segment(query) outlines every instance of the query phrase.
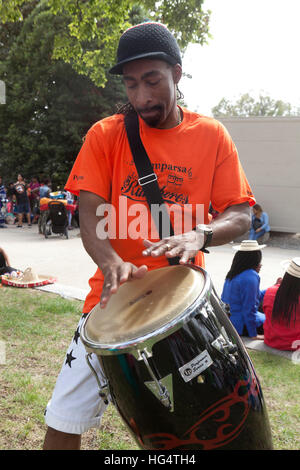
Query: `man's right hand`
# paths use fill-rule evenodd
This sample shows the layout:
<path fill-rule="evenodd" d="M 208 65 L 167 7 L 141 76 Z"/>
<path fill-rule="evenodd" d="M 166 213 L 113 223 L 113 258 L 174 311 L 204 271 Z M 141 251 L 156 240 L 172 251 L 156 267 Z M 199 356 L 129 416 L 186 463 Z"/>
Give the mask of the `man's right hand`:
<path fill-rule="evenodd" d="M 87 252 L 104 275 L 104 281 L 102 293 L 100 301 L 100 307 L 105 308 L 112 294 L 116 293 L 120 285 L 130 280 L 142 278 L 146 273 L 148 269 L 146 265 L 138 267 L 129 262 L 125 262 L 112 247 L 108 237 L 101 239 L 97 234 L 97 225 L 101 219 L 101 216 L 97 216 L 97 210 L 100 205 L 108 203 L 103 198 L 93 193 L 86 191 L 80 191 L 79 205 L 80 227 L 81 235 L 83 244 Z"/>
<path fill-rule="evenodd" d="M 131 263 L 127 262 L 123 262 L 119 264 L 113 264 L 107 267 L 101 269 L 104 276 L 104 280 L 102 292 L 100 302 L 100 307 L 105 308 L 112 294 L 116 293 L 120 285 L 132 280 L 136 279 L 140 279 L 144 277 L 148 270 L 147 266 L 143 265 L 139 267 L 137 267 Z"/>

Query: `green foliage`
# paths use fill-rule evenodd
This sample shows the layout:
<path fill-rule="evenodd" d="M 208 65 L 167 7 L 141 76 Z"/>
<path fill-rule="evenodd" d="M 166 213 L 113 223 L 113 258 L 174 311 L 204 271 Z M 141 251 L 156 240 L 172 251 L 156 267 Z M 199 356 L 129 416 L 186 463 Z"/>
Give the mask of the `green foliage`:
<path fill-rule="evenodd" d="M 94 122 L 115 112 L 116 101 L 125 101 L 123 88 L 117 79 L 112 79 L 104 89 L 99 89 L 86 77 L 78 75 L 71 66 L 61 60 L 53 61 L 52 56 L 56 32 L 64 28 L 67 20 L 62 16 L 55 16 L 43 8 L 36 8 L 24 22 L 20 32 L 16 39 L 9 43 L 9 54 L 6 61 L 2 60 L 0 67 L 7 89 L 6 105 L 0 107 L 0 131 L 2 138 L 0 144 L 0 170 L 6 181 L 16 179 L 16 173 L 21 171 L 27 179 L 34 175 L 50 177 L 54 184 L 64 184 L 81 145 L 85 133 Z"/>
<path fill-rule="evenodd" d="M 214 117 L 237 116 L 243 117 L 258 116 L 291 116 L 300 114 L 300 109 L 294 111 L 290 103 L 283 102 L 282 100 L 274 100 L 269 96 L 260 94 L 258 100 L 254 98 L 247 93 L 245 93 L 234 103 L 224 98 L 222 98 L 218 105 L 213 108 L 212 111 Z"/>
<path fill-rule="evenodd" d="M 67 15 L 70 21 L 67 28 L 62 29 L 55 37 L 54 50 L 53 57 L 72 64 L 73 68 L 79 73 L 83 73 L 91 78 L 93 82 L 99 86 L 104 86 L 106 79 L 106 72 L 108 64 L 112 63 L 115 54 L 116 46 L 120 35 L 120 31 L 131 25 L 125 19 L 132 4 L 129 0 L 118 1 L 106 0 L 97 1 L 93 0 L 88 2 L 84 1 L 79 2 L 70 0 L 61 2 L 56 0 L 47 0 L 52 12 L 57 15 Z"/>
<path fill-rule="evenodd" d="M 166 0 L 162 2 L 157 2 L 153 0 L 146 0 L 138 3 L 134 0 L 42 0 L 40 4 L 48 7 L 53 14 L 67 18 L 67 23 L 55 32 L 53 58 L 71 64 L 77 73 L 86 75 L 98 86 L 103 87 L 106 82 L 106 72 L 115 60 L 115 53 L 120 35 L 127 27 L 137 22 L 132 11 L 140 8 L 140 12 L 137 16 L 140 21 L 146 16 L 151 20 L 163 22 L 173 31 L 178 40 L 180 47 L 184 50 L 190 42 L 203 44 L 208 36 L 209 11 L 205 12 L 202 8 L 203 0 Z M 20 6 L 32 3 L 27 0 L 0 0 L 0 18 L 3 23 L 10 21 L 16 21 L 22 19 L 22 10 Z"/>
<path fill-rule="evenodd" d="M 139 23 L 146 18 L 167 24 L 176 36 L 183 51 L 189 42 L 197 42 L 203 44 L 208 36 L 209 13 L 202 10 L 203 0 L 168 0 L 157 3 L 153 0 L 146 0 L 138 3 L 134 0 L 0 0 L 0 77 L 6 84 L 6 104 L 0 106 L 0 170 L 6 181 L 15 179 L 18 171 L 28 178 L 34 175 L 50 177 L 54 185 L 63 185 L 79 150 L 85 133 L 94 122 L 115 112 L 116 104 L 126 100 L 124 90 L 118 78 L 111 77 L 107 82 L 109 68 L 114 63 L 118 41 L 121 34 L 130 25 Z"/>
<path fill-rule="evenodd" d="M 165 0 L 161 2 L 157 2 L 154 0 L 144 0 L 143 4 L 147 7 L 151 14 L 152 19 L 166 24 L 176 37 L 181 48 L 184 51 L 189 43 L 194 43 L 205 44 L 209 36 L 209 27 L 210 11 L 204 11 L 202 7 L 203 7 L 204 0 Z"/>
<path fill-rule="evenodd" d="M 0 14 L 1 22 L 7 22 L 22 21 L 23 17 L 20 7 L 25 3 L 26 3 L 26 0 L 16 0 L 10 1 L 4 0 L 0 0 Z"/>

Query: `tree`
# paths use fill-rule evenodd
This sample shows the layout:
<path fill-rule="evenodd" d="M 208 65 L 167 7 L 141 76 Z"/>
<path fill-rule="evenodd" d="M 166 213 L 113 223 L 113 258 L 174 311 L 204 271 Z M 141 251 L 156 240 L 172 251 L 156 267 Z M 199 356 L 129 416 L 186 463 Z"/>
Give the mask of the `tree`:
<path fill-rule="evenodd" d="M 224 98 L 212 109 L 213 117 L 238 116 L 242 117 L 259 116 L 287 116 L 300 115 L 299 110 L 294 110 L 291 104 L 284 102 L 281 100 L 274 100 L 269 96 L 260 94 L 258 100 L 252 97 L 247 93 L 245 93 L 234 103 Z"/>
<path fill-rule="evenodd" d="M 145 17 L 166 23 L 175 31 L 183 50 L 190 41 L 205 42 L 208 32 L 209 13 L 202 12 L 202 0 L 169 0 L 159 3 L 155 12 L 155 1 L 147 0 L 137 5 L 131 0 L 0 0 L 0 78 L 5 81 L 7 93 L 6 105 L 0 105 L 0 171 L 8 179 L 14 179 L 19 170 L 27 177 L 37 174 L 48 174 L 54 183 L 63 184 L 81 145 L 83 136 L 94 122 L 115 112 L 115 104 L 126 99 L 124 91 L 119 79 L 112 77 L 107 83 L 107 70 L 115 61 L 115 52 L 120 34 L 127 26 L 141 22 Z"/>
<path fill-rule="evenodd" d="M 62 25 L 56 32 L 54 41 L 53 58 L 60 59 L 69 64 L 79 73 L 86 75 L 98 86 L 104 86 L 106 81 L 106 71 L 115 62 L 115 53 L 120 35 L 130 24 L 130 14 L 137 0 L 41 0 L 40 4 L 48 7 L 53 14 L 68 17 L 67 25 Z M 203 0 L 167 0 L 160 2 L 153 0 L 144 0 L 141 4 L 151 20 L 160 21 L 166 24 L 174 33 L 183 51 L 190 42 L 205 43 L 208 36 L 208 28 L 210 12 L 202 9 Z M 31 2 L 27 0 L 0 0 L 0 18 L 3 23 L 22 20 L 22 11 L 21 7 Z"/>
<path fill-rule="evenodd" d="M 22 13 L 23 21 L 14 22 L 8 22 L 4 23 L 0 22 L 0 63 L 7 58 L 10 50 L 10 48 L 13 43 L 18 35 L 19 35 L 23 25 L 23 22 L 31 13 L 37 4 L 39 0 L 34 0 L 29 2 L 22 7 Z M 1 6 L 1 0 L 0 1 Z"/>
<path fill-rule="evenodd" d="M 0 106 L 0 170 L 7 180 L 15 180 L 17 172 L 21 172 L 27 177 L 44 174 L 50 176 L 54 184 L 64 184 L 74 160 L 82 143 L 82 139 L 88 129 L 94 122 L 115 112 L 116 101 L 124 101 L 125 95 L 119 80 L 112 78 L 104 89 L 97 88 L 89 78 L 78 75 L 69 64 L 65 64 L 62 60 L 52 61 L 52 55 L 55 33 L 67 22 L 64 17 L 52 14 L 43 8 L 38 6 L 24 22 L 19 35 L 13 43 L 9 38 L 9 54 L 6 60 L 1 62 L 1 71 L 7 85 L 7 96 L 6 105 Z"/>

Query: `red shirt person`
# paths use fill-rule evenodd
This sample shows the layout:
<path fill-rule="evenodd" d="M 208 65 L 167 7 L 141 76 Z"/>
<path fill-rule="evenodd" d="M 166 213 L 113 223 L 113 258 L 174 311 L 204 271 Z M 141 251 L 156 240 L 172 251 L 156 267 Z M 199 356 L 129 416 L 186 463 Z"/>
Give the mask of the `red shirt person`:
<path fill-rule="evenodd" d="M 294 258 L 290 263 L 284 276 L 281 282 L 278 282 L 273 286 L 267 289 L 264 297 L 263 308 L 266 318 L 264 325 L 264 342 L 269 346 L 281 350 L 293 350 L 297 348 L 297 342 L 300 342 L 300 258 Z"/>

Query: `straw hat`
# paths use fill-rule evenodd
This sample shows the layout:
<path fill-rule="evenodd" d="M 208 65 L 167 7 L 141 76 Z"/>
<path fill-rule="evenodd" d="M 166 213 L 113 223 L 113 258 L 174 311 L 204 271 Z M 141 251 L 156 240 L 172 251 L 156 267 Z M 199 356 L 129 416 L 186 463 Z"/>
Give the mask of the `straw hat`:
<path fill-rule="evenodd" d="M 55 279 L 49 276 L 37 275 L 31 267 L 28 267 L 23 273 L 17 274 L 14 272 L 7 274 L 2 275 L 2 284 L 14 287 L 22 287 L 26 288 L 37 287 L 45 285 L 54 283 Z"/>
<path fill-rule="evenodd" d="M 285 272 L 286 272 L 293 276 L 294 277 L 300 278 L 300 257 L 296 257 L 291 260 L 286 260 L 280 263 Z"/>
<path fill-rule="evenodd" d="M 240 245 L 237 245 L 233 246 L 233 249 L 237 251 L 255 251 L 263 249 L 267 245 L 259 245 L 257 241 L 255 240 L 243 240 Z"/>

